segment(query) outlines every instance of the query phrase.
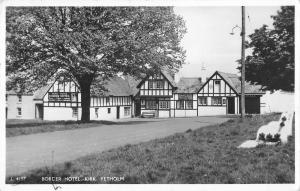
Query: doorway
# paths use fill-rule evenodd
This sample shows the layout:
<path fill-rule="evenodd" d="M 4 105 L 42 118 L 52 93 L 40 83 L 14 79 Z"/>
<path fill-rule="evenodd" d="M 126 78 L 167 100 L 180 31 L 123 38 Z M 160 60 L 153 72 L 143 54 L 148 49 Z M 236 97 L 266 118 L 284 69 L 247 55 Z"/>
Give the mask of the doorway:
<path fill-rule="evenodd" d="M 235 101 L 234 97 L 227 97 L 227 113 L 230 114 L 235 114 Z"/>
<path fill-rule="evenodd" d="M 116 118 L 119 119 L 120 117 L 120 106 L 117 106 L 117 114 Z"/>
<path fill-rule="evenodd" d="M 36 113 L 35 111 L 36 116 L 34 116 L 38 119 L 43 119 L 43 104 L 36 104 Z"/>

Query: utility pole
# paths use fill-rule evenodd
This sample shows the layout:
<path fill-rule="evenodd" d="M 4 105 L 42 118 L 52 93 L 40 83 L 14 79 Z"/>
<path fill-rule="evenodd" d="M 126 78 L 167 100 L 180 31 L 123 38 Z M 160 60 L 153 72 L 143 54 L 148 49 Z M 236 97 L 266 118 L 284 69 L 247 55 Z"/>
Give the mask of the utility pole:
<path fill-rule="evenodd" d="M 241 107 L 241 116 L 242 120 L 244 120 L 245 114 L 245 8 L 246 7 L 242 6 L 242 30 L 241 34 L 242 38 L 241 53 L 241 64 L 242 68 L 241 73 Z"/>

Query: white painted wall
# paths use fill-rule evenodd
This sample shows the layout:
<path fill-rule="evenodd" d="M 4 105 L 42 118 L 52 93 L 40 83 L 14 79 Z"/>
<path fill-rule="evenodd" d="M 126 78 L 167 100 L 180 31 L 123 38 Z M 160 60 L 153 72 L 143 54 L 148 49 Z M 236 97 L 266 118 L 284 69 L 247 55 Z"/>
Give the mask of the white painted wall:
<path fill-rule="evenodd" d="M 168 110 L 169 111 L 163 110 L 159 110 L 159 117 L 162 118 L 166 118 L 170 117 L 170 111 Z"/>
<path fill-rule="evenodd" d="M 34 119 L 35 117 L 35 105 L 33 99 L 33 95 L 22 95 L 22 100 L 20 103 L 18 100 L 18 96 L 16 95 L 8 95 L 6 104 L 7 110 L 7 118 L 10 119 Z M 22 111 L 22 115 L 20 116 L 19 117 L 17 108 L 20 107 Z"/>
<path fill-rule="evenodd" d="M 203 116 L 220 115 L 226 115 L 226 107 L 224 106 L 199 106 L 198 109 L 198 116 Z"/>
<path fill-rule="evenodd" d="M 80 120 L 81 116 L 81 108 L 78 108 L 78 117 L 72 117 L 72 108 L 68 107 L 44 107 L 44 120 Z"/>
<path fill-rule="evenodd" d="M 116 120 L 117 118 L 117 107 L 98 107 L 99 109 L 98 110 L 98 119 L 95 112 L 95 108 L 97 108 L 97 107 L 93 107 L 94 108 L 90 108 L 90 119 L 93 120 Z M 120 106 L 120 119 L 125 118 L 131 118 L 132 113 L 132 109 L 131 106 Z M 125 107 L 129 107 L 130 109 L 130 115 L 125 116 L 124 109 Z M 111 113 L 108 113 L 108 108 L 111 108 Z"/>
<path fill-rule="evenodd" d="M 292 110 L 296 111 L 295 110 L 295 102 L 294 93 L 292 92 L 278 91 L 274 91 L 276 92 L 272 93 L 269 91 L 267 91 L 266 94 L 261 97 L 261 113 L 280 112 L 284 112 Z"/>
<path fill-rule="evenodd" d="M 197 110 L 175 110 L 175 117 L 190 117 L 197 116 Z M 174 113 L 174 111 L 171 112 Z"/>

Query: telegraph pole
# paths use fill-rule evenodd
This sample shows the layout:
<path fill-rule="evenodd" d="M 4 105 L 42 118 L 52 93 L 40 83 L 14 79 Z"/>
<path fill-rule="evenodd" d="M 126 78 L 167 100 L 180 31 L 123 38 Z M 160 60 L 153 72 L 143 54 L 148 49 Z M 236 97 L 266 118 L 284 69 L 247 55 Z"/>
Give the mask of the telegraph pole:
<path fill-rule="evenodd" d="M 241 53 L 241 64 L 242 68 L 241 73 L 241 107 L 241 116 L 242 120 L 244 119 L 245 115 L 245 8 L 246 7 L 242 6 L 242 30 L 241 34 L 242 38 Z"/>

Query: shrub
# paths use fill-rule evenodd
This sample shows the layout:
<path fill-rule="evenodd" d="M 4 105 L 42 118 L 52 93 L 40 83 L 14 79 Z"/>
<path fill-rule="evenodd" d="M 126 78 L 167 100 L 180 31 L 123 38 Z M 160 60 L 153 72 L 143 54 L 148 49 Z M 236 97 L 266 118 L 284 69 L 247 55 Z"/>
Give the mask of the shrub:
<path fill-rule="evenodd" d="M 265 141 L 270 142 L 272 142 L 273 138 L 274 137 L 270 134 L 268 134 L 265 139 Z"/>
<path fill-rule="evenodd" d="M 277 134 L 274 135 L 273 141 L 276 142 L 281 142 L 280 136 L 281 135 L 277 133 Z"/>
<path fill-rule="evenodd" d="M 191 131 L 193 130 L 189 129 L 185 131 L 187 132 L 185 133 L 188 133 L 193 132 Z"/>
<path fill-rule="evenodd" d="M 264 141 L 266 141 L 265 136 L 265 134 L 264 133 L 260 133 L 259 136 L 259 140 Z"/>

